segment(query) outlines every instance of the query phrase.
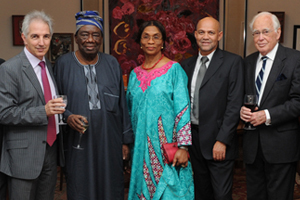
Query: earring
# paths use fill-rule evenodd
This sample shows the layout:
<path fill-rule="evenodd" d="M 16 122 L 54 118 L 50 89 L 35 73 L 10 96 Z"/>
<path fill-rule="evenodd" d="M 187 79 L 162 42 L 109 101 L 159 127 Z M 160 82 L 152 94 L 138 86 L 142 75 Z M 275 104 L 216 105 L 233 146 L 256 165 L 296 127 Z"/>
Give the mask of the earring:
<path fill-rule="evenodd" d="M 140 48 L 142 49 L 142 45 Z"/>
<path fill-rule="evenodd" d="M 165 48 L 163 47 L 162 45 L 161 49 Z"/>

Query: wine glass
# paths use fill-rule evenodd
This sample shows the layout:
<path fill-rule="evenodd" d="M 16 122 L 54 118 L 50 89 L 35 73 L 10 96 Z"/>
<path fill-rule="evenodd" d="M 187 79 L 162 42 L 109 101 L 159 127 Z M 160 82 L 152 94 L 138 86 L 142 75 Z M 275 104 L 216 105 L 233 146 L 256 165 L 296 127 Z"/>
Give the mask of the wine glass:
<path fill-rule="evenodd" d="M 54 99 L 58 98 L 62 98 L 64 105 L 65 103 L 67 107 L 67 95 L 54 95 L 53 97 Z M 66 107 L 61 107 L 64 108 Z"/>
<path fill-rule="evenodd" d="M 89 125 L 88 121 L 86 124 L 84 120 L 85 118 L 87 122 L 88 120 L 89 119 L 85 116 L 81 116 L 80 120 L 82 124 L 82 125 L 85 129 L 84 132 L 86 131 L 89 126 Z M 79 132 L 79 140 L 77 145 L 75 146 L 73 146 L 73 148 L 81 150 L 85 149 L 81 147 L 81 141 L 83 133 Z"/>
<path fill-rule="evenodd" d="M 257 99 L 258 99 L 256 95 L 252 95 L 246 94 L 244 100 L 244 106 L 252 110 L 251 111 L 252 113 L 255 109 L 257 105 Z M 254 130 L 257 128 L 253 127 L 253 126 L 250 122 L 246 122 L 244 129 L 245 130 Z"/>
<path fill-rule="evenodd" d="M 64 104 L 67 106 L 67 95 L 55 95 L 54 94 L 53 99 L 60 98 L 62 98 Z M 65 125 L 67 124 L 63 122 L 63 118 L 62 114 L 60 114 L 58 115 L 59 119 L 59 123 L 57 124 L 61 125 Z M 63 108 L 65 109 L 65 107 L 60 107 Z"/>

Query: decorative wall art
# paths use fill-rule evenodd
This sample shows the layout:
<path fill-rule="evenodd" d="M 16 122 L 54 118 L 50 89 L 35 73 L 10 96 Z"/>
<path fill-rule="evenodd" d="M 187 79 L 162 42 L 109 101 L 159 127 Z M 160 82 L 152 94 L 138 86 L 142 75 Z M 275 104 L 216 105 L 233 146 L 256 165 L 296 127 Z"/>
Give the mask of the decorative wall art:
<path fill-rule="evenodd" d="M 62 55 L 73 51 L 74 49 L 73 41 L 74 39 L 74 34 L 72 33 L 53 33 L 53 34 L 50 45 L 49 52 L 49 60 L 53 63 Z"/>
<path fill-rule="evenodd" d="M 139 44 L 135 42 L 137 33 L 140 25 L 145 21 L 152 20 L 159 20 L 165 27 L 167 35 L 167 39 L 165 44 L 164 55 L 171 59 L 179 62 L 187 58 L 197 54 L 197 45 L 194 36 L 195 27 L 198 20 L 207 16 L 211 16 L 217 19 L 219 18 L 219 0 L 145 0 L 109 0 L 110 30 L 110 53 L 117 58 L 122 68 L 123 73 L 127 74 L 132 69 L 141 64 L 144 60 L 144 56 Z"/>
<path fill-rule="evenodd" d="M 269 11 L 273 14 L 276 15 L 280 23 L 281 27 L 281 35 L 279 41 L 281 43 L 285 42 L 284 41 L 284 28 L 285 22 L 284 24 L 285 18 L 285 12 L 277 12 Z"/>
<path fill-rule="evenodd" d="M 12 18 L 13 35 L 13 45 L 16 46 L 23 46 L 24 44 L 23 39 L 21 37 L 22 30 L 20 29 L 22 29 L 22 25 L 24 17 L 24 15 L 13 15 Z"/>
<path fill-rule="evenodd" d="M 294 25 L 293 41 L 293 49 L 300 50 L 300 25 Z"/>

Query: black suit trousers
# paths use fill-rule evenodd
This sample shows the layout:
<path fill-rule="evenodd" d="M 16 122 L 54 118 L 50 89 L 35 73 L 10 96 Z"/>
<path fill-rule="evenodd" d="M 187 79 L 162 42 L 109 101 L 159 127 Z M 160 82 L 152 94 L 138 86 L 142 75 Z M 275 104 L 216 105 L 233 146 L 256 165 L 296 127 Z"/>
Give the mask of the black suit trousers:
<path fill-rule="evenodd" d="M 296 168 L 297 162 L 277 164 L 268 163 L 265 158 L 262 151 L 260 142 L 259 142 L 257 154 L 254 163 L 250 164 L 246 164 L 246 171 L 247 193 L 247 200 L 274 200 L 276 199 L 281 200 L 293 200 L 294 188 Z"/>
<path fill-rule="evenodd" d="M 0 172 L 0 200 L 6 200 L 7 186 L 7 176 L 4 174 Z"/>
<path fill-rule="evenodd" d="M 232 200 L 232 194 L 233 172 L 234 160 L 217 161 L 211 160 L 206 160 L 202 155 L 201 149 L 199 145 L 199 135 L 198 131 L 197 126 L 192 125 L 192 145 L 189 149 L 194 176 L 195 192 L 195 200 Z"/>

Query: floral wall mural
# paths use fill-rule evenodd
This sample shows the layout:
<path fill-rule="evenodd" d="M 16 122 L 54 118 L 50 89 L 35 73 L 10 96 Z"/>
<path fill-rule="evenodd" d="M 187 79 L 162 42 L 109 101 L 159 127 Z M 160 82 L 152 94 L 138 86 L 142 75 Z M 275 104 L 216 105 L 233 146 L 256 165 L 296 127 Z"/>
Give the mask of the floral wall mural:
<path fill-rule="evenodd" d="M 171 59 L 179 62 L 197 53 L 197 45 L 194 38 L 195 27 L 198 20 L 206 16 L 211 16 L 218 19 L 219 7 L 219 0 L 109 0 L 110 20 L 110 35 L 111 39 L 110 44 L 111 54 L 117 58 L 122 68 L 124 74 L 128 74 L 130 70 L 143 63 L 144 57 L 140 45 L 135 42 L 139 26 L 141 24 L 145 21 L 152 20 L 158 20 L 166 27 L 167 38 L 164 51 L 163 50 L 164 55 Z"/>

